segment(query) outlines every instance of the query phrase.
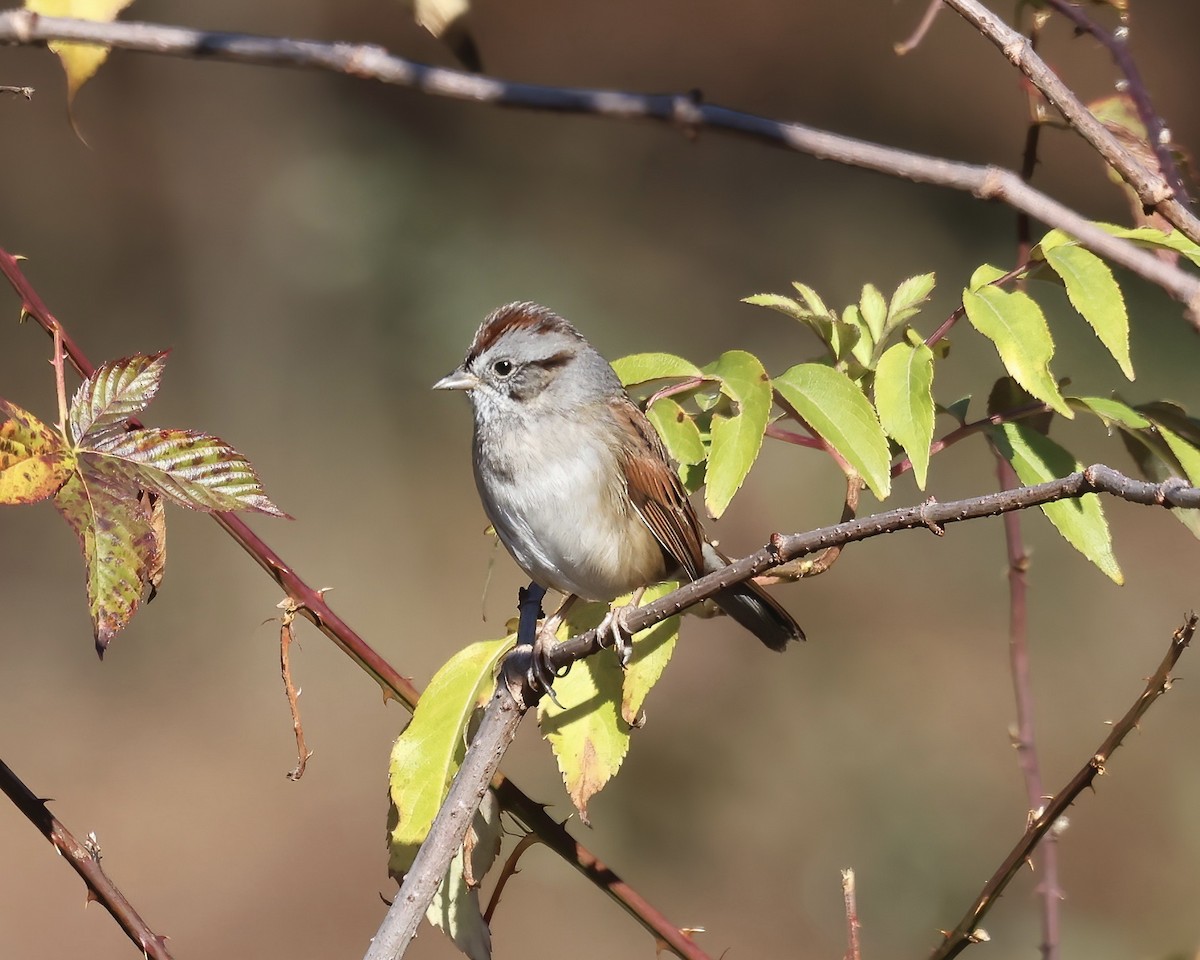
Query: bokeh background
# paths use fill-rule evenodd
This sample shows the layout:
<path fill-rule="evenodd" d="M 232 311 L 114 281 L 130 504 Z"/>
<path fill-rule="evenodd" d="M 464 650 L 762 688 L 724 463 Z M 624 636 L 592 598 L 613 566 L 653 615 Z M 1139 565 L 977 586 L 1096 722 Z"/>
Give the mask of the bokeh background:
<path fill-rule="evenodd" d="M 320 73 L 116 54 L 76 102 L 88 148 L 69 129 L 59 66 L 47 52 L 5 48 L 0 81 L 37 87 L 35 100 L 0 99 L 5 174 L 0 191 L 0 245 L 27 256 L 32 282 L 94 360 L 172 347 L 164 387 L 147 420 L 214 431 L 253 458 L 272 496 L 296 521 L 250 521 L 391 662 L 422 685 L 455 648 L 503 630 L 520 576 L 489 544 L 469 471 L 467 404 L 427 388 L 458 361 L 481 315 L 508 299 L 537 298 L 574 319 L 606 355 L 669 349 L 703 363 L 728 347 L 755 350 L 774 372 L 815 353 L 815 344 L 790 321 L 737 301 L 803 279 L 840 307 L 868 280 L 887 290 L 912 273 L 936 270 L 940 285 L 920 328 L 932 330 L 978 262 L 1012 263 L 1011 211 L 704 131 L 695 143 L 665 126 L 484 108 Z M 854 546 L 827 576 L 779 591 L 806 626 L 811 642 L 777 659 L 723 621 L 691 621 L 620 777 L 592 802 L 592 827 L 571 830 L 678 924 L 707 928 L 701 942 L 714 957 L 838 957 L 845 947 L 839 869 L 856 867 L 866 957 L 921 957 L 960 916 L 1025 825 L 1026 803 L 1011 744 L 1004 545 L 999 521 L 953 527 L 944 541 L 912 533 Z M 299 784 L 284 779 L 296 758 L 277 662 L 276 587 L 208 518 L 174 509 L 164 590 L 98 662 L 92 650 L 77 544 L 48 505 L 0 512 L 0 754 L 79 836 L 95 830 L 110 873 L 179 957 L 360 957 L 385 910 L 385 759 L 407 715 L 307 624 L 294 660 L 313 760 Z M 997 52 L 948 11 L 912 56 L 891 53 L 924 11 L 921 0 L 836 3 L 477 2 L 475 33 L 489 69 L 505 79 L 659 92 L 700 88 L 707 100 L 953 158 L 1017 166 L 1027 113 L 1020 81 Z M 1063 957 L 1105 960 L 1192 955 L 1200 944 L 1200 762 L 1194 745 L 1200 702 L 1189 658 L 1178 684 L 1074 811 L 1062 843 Z M 1048 789 L 1063 784 L 1133 700 L 1186 610 L 1200 602 L 1197 543 L 1168 514 L 1113 502 L 1108 510 L 1128 585 L 1116 589 L 1031 513 L 1023 522 L 1033 555 L 1030 613 L 1040 746 Z M 0 957 L 128 958 L 132 946 L 17 810 L 0 804 Z M 493 924 L 498 957 L 653 957 L 653 943 L 618 909 L 544 848 L 530 851 Z M 131 17 L 207 28 L 377 43 L 418 60 L 451 63 L 398 4 L 380 0 L 138 1 Z M 1079 319 L 1055 318 L 1060 360 L 1079 391 L 1200 402 L 1194 373 L 1200 345 L 1166 297 L 1130 280 L 1137 383 L 1126 384 Z M 772 443 L 716 534 L 733 553 L 837 518 L 842 484 L 822 457 Z M 1179 142 L 1200 145 L 1195 48 L 1200 9 L 1187 0 L 1135 5 L 1132 48 Z M 48 341 L 0 290 L 0 394 L 53 418 Z M 1123 220 L 1128 208 L 1074 136 L 1048 132 L 1036 184 L 1092 216 Z M 1033 956 L 1038 942 L 1035 873 L 1024 874 L 988 919 L 988 955 Z M 1057 24 L 1046 36 L 1046 56 L 1085 97 L 1110 91 L 1115 74 L 1101 50 Z M 561 818 L 571 814 L 547 747 L 527 723 L 504 769 Z M 929 492 L 946 499 L 994 489 L 994 470 L 982 443 L 964 443 L 934 460 Z M 985 391 L 1000 363 L 964 326 L 936 389 L 942 401 Z M 1093 423 L 1061 430 L 1085 460 L 1127 461 Z M 424 934 L 409 956 L 455 957 L 437 934 Z M 909 474 L 895 489 L 895 505 L 920 499 Z"/>

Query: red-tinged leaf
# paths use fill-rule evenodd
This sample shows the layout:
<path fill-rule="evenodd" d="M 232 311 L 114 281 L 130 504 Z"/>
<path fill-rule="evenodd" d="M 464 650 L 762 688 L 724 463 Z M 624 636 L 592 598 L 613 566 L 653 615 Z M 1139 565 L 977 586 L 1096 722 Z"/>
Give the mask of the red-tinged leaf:
<path fill-rule="evenodd" d="M 67 480 L 74 463 L 70 450 L 66 450 L 61 437 L 32 414 L 7 401 L 0 399 L 0 504 L 16 504 L 33 503 L 48 498 Z"/>
<path fill-rule="evenodd" d="M 150 561 L 156 552 L 152 528 L 140 506 L 106 478 L 77 469 L 55 495 L 53 503 L 78 536 L 85 560 L 88 606 L 93 622 L 97 652 L 102 656 L 112 639 L 131 619 L 139 604 L 145 588 Z"/>
<path fill-rule="evenodd" d="M 136 487 L 148 489 L 189 508 L 208 511 L 250 510 L 275 516 L 286 517 L 265 495 L 261 484 L 251 464 L 231 447 L 215 437 L 191 431 L 146 428 L 104 437 L 92 447 L 79 451 L 80 460 L 108 476 L 123 475 Z"/>
<path fill-rule="evenodd" d="M 163 351 L 151 356 L 137 355 L 102 364 L 78 389 L 72 399 L 68 416 L 70 431 L 75 442 L 90 445 L 110 433 L 124 432 L 126 420 L 143 411 L 158 391 L 168 351 Z"/>

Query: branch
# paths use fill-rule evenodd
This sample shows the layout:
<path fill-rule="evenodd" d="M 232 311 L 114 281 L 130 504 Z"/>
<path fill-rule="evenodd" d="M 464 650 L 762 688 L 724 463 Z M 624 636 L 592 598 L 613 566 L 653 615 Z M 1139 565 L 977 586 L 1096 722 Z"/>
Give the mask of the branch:
<path fill-rule="evenodd" d="M 98 901 L 117 922 L 126 934 L 146 956 L 159 960 L 171 960 L 164 937 L 154 933 L 102 868 L 99 848 L 95 841 L 80 843 L 70 831 L 48 811 L 45 801 L 34 794 L 4 762 L 0 760 L 0 788 L 67 861 L 89 888 L 88 899 Z"/>
<path fill-rule="evenodd" d="M 685 960 L 709 960 L 708 956 L 649 902 L 579 842 L 539 804 L 499 772 L 491 781 L 501 806 L 617 904 L 647 930 Z M 213 513 L 212 518 L 252 557 L 294 603 L 297 610 L 379 684 L 386 698 L 397 699 L 413 710 L 420 696 L 416 687 L 375 651 L 327 605 L 322 591 L 311 587 L 235 513 Z M 16 258 L 0 248 L 0 269 L 21 299 L 24 313 L 32 317 L 45 331 L 60 338 L 64 352 L 81 377 L 89 377 L 95 368 L 47 307 L 22 272 Z"/>
<path fill-rule="evenodd" d="M 169 56 L 316 69 L 407 87 L 431 95 L 532 110 L 599 115 L 622 120 L 647 119 L 672 124 L 692 133 L 703 127 L 729 132 L 816 157 L 904 179 L 961 190 L 984 200 L 999 200 L 1073 236 L 1087 248 L 1159 286 L 1184 305 L 1189 322 L 1200 331 L 1200 280 L 1126 240 L 1111 236 L 1074 211 L 1024 183 L 1015 172 L 996 167 L 953 162 L 700 102 L 692 94 L 645 95 L 598 89 L 552 87 L 513 82 L 422 64 L 392 55 L 378 46 L 263 37 L 132 22 L 99 22 L 40 16 L 22 9 L 0 12 L 0 41 L 30 45 L 53 40 L 74 40 Z M 1138 195 L 1199 243 L 1200 225 L 1171 197 L 1167 184 L 1136 165 L 1104 127 L 1079 106 L 1113 149 L 1102 155 L 1125 176 L 1127 170 L 1142 174 L 1131 185 L 1148 181 L 1157 186 Z M 967 0 L 945 0 L 952 5 L 977 8 L 994 22 L 993 15 Z M 1042 64 L 1042 70 L 1062 86 Z"/>
<path fill-rule="evenodd" d="M 1200 508 L 1200 490 L 1177 478 L 1160 484 L 1137 481 L 1103 465 L 1094 465 L 1059 480 L 945 503 L 934 500 L 798 534 L 773 536 L 766 547 L 628 613 L 624 623 L 630 634 L 638 633 L 727 588 L 792 559 L 822 550 L 901 530 L 924 528 L 942 536 L 946 524 L 1002 514 L 1090 493 L 1105 492 L 1139 504 Z M 392 960 L 403 955 L 466 832 L 491 777 L 513 737 L 524 712 L 536 703 L 543 692 L 530 684 L 527 649 L 517 649 L 504 660 L 501 679 L 446 798 L 365 960 Z M 603 648 L 595 628 L 544 650 L 545 663 L 556 673 Z"/>
<path fill-rule="evenodd" d="M 1191 640 L 1197 623 L 1197 617 L 1193 612 L 1173 635 L 1166 655 L 1138 698 L 1095 752 L 1069 782 L 1029 824 L 1024 834 L 995 873 L 954 931 L 947 934 L 944 941 L 932 955 L 931 960 L 950 960 L 969 945 L 979 940 L 978 925 L 1020 868 L 1028 859 L 1039 842 L 1066 811 L 1083 790 L 1092 785 L 1095 778 L 1105 773 L 1107 761 L 1155 700 L 1169 689 L 1173 682 L 1170 672 Z"/>
<path fill-rule="evenodd" d="M 1170 149 L 1171 136 L 1161 116 L 1154 107 L 1147 88 L 1128 46 L 1129 30 L 1126 24 L 1111 32 L 1100 27 L 1082 8 L 1065 0 L 1046 0 L 1055 11 L 1071 20 L 1077 31 L 1090 34 L 1107 49 L 1127 81 L 1128 92 L 1147 131 L 1147 141 L 1158 162 L 1160 171 L 1177 198 L 1186 202 L 1188 194 L 1181 174 Z"/>
<path fill-rule="evenodd" d="M 1200 223 L 1185 204 L 1186 194 L 1177 196 L 1161 173 L 1149 170 L 1123 146 L 1034 51 L 1029 40 L 976 0 L 943 0 L 997 47 L 1011 63 L 1023 73 L 1068 122 L 1133 189 L 1145 207 L 1152 208 L 1194 242 L 1200 243 Z"/>

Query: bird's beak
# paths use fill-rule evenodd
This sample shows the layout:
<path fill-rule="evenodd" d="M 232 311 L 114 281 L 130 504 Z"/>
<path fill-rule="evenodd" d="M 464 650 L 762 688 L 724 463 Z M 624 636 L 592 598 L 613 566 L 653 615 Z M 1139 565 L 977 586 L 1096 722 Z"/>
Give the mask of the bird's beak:
<path fill-rule="evenodd" d="M 470 390 L 479 385 L 479 379 L 473 374 L 460 368 L 453 371 L 435 383 L 432 388 L 436 390 Z"/>

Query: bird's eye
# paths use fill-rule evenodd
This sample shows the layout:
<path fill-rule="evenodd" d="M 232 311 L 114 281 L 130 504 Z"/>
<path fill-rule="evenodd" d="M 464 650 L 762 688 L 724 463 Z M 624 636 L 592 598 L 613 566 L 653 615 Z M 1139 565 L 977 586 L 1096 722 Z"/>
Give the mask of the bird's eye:
<path fill-rule="evenodd" d="M 507 359 L 498 359 L 492 365 L 492 369 L 495 374 L 501 378 L 505 378 L 511 375 L 514 369 L 514 365 L 512 361 Z"/>

